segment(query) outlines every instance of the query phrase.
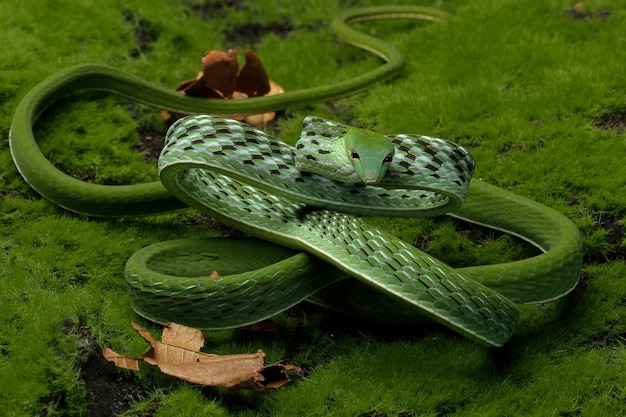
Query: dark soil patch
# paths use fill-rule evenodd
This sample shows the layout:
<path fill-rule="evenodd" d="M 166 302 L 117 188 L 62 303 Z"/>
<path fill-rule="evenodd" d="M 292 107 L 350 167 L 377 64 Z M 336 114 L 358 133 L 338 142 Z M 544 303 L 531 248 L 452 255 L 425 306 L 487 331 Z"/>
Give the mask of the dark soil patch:
<path fill-rule="evenodd" d="M 609 130 L 616 130 L 619 135 L 623 134 L 626 130 L 626 109 L 622 109 L 624 110 L 618 111 L 606 112 L 601 115 L 594 121 L 594 125 L 602 129 Z"/>
<path fill-rule="evenodd" d="M 589 284 L 593 279 L 593 275 L 590 275 L 592 274 L 586 272 L 582 272 L 579 278 L 579 281 L 575 289 L 575 291 L 582 291 L 586 290 Z"/>
<path fill-rule="evenodd" d="M 533 151 L 537 149 L 541 149 L 545 147 L 545 143 L 542 138 L 537 138 L 535 144 L 506 142 L 501 144 L 500 148 L 498 150 L 498 155 L 506 155 L 513 151 Z"/>
<path fill-rule="evenodd" d="M 89 394 L 88 416 L 93 417 L 101 417 L 118 415 L 129 409 L 133 403 L 144 400 L 148 397 L 148 390 L 145 385 L 141 383 L 129 372 L 118 369 L 111 363 L 105 360 L 102 354 L 102 350 L 88 327 L 78 323 L 66 323 L 65 331 L 76 335 L 80 353 L 79 358 L 75 366 L 80 369 L 80 377 L 83 381 Z M 145 410 L 144 416 L 152 415 L 155 410 Z"/>
<path fill-rule="evenodd" d="M 214 0 L 212 1 L 194 1 L 187 3 L 188 8 L 190 9 L 192 13 L 200 17 L 202 20 L 207 21 L 213 19 L 222 19 L 226 17 L 228 9 L 237 10 L 241 10 L 243 7 L 240 0 Z"/>
<path fill-rule="evenodd" d="M 274 33 L 281 37 L 286 36 L 294 30 L 294 26 L 289 21 L 282 21 L 266 24 L 262 24 L 254 22 L 232 26 L 223 32 L 225 39 L 225 44 L 234 47 L 252 47 L 259 42 L 263 35 L 270 33 Z M 186 3 L 190 13 L 198 16 L 203 20 L 208 21 L 212 19 L 228 19 L 228 11 L 242 11 L 244 7 L 239 0 L 214 0 L 212 1 L 193 1 Z"/>
<path fill-rule="evenodd" d="M 137 15 L 133 11 L 126 10 L 122 12 L 124 20 L 133 26 L 135 40 L 137 44 L 137 49 L 135 49 L 130 52 L 130 56 L 134 58 L 138 57 L 142 53 L 144 54 L 150 51 L 152 43 L 156 42 L 159 36 L 159 31 L 155 25 L 150 21 Z"/>
<path fill-rule="evenodd" d="M 602 8 L 595 12 L 591 11 L 585 10 L 581 2 L 575 4 L 572 8 L 565 11 L 564 13 L 565 15 L 574 19 L 581 20 L 589 19 L 608 20 L 612 15 L 612 11 L 608 9 Z"/>
<path fill-rule="evenodd" d="M 280 37 L 285 37 L 294 30 L 294 26 L 290 22 L 284 21 L 282 22 L 276 22 L 268 24 L 261 24 L 253 22 L 235 26 L 225 31 L 224 34 L 227 45 L 252 47 L 261 40 L 264 35 L 271 33 L 278 35 Z"/>
<path fill-rule="evenodd" d="M 615 347 L 619 348 L 623 347 L 626 342 L 626 332 L 619 332 L 614 329 L 610 329 L 594 335 L 586 339 L 583 343 L 583 345 L 588 346 L 594 349 L 601 349 L 609 347 Z"/>
<path fill-rule="evenodd" d="M 164 144 L 165 135 L 161 133 L 153 131 L 140 131 L 139 134 L 139 150 L 144 153 L 146 161 L 151 162 L 156 162 L 159 157 Z"/>

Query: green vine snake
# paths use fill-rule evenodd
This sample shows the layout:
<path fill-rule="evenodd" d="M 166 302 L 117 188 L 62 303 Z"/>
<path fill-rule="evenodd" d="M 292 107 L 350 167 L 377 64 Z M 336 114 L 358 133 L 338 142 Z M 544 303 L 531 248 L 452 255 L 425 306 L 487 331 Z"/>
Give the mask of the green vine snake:
<path fill-rule="evenodd" d="M 446 16 L 442 11 L 413 6 L 386 6 L 347 11 L 334 18 L 331 27 L 342 40 L 380 56 L 386 63 L 373 70 L 342 82 L 248 100 L 206 100 L 187 97 L 109 66 L 81 65 L 56 73 L 32 89 L 18 105 L 12 123 L 9 142 L 15 165 L 28 184 L 47 199 L 75 213 L 106 217 L 152 215 L 194 207 L 253 237 L 180 240 L 158 243 L 138 251 L 127 263 L 126 276 L 135 312 L 157 322 L 175 321 L 205 329 L 230 328 L 265 320 L 305 299 L 345 312 L 378 321 L 414 323 L 432 319 L 477 342 L 489 346 L 502 346 L 514 333 L 519 316 L 515 303 L 540 303 L 563 297 L 576 286 L 582 263 L 581 242 L 577 228 L 560 212 L 478 180 L 470 180 L 474 163 L 466 149 L 439 139 L 409 134 L 383 135 L 312 117 L 305 119 L 302 135 L 295 148 L 287 145 L 258 130 L 221 116 L 192 116 L 177 121 L 170 129 L 159 162 L 160 182 L 112 187 L 84 182 L 60 172 L 40 151 L 33 134 L 33 125 L 41 112 L 53 102 L 80 89 L 106 90 L 147 104 L 186 114 L 248 114 L 327 101 L 366 89 L 372 83 L 396 75 L 403 64 L 401 54 L 389 44 L 348 27 L 354 21 L 404 17 L 438 22 Z M 516 235 L 540 248 L 543 254 L 516 262 L 454 269 L 418 249 L 362 222 L 361 215 L 408 216 L 450 215 Z M 212 269 L 221 272 L 219 278 L 207 278 Z"/>

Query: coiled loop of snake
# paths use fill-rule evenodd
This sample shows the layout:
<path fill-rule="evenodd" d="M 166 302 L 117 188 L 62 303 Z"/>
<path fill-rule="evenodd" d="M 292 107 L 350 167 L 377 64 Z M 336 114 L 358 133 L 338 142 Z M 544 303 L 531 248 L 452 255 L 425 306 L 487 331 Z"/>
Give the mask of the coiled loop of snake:
<path fill-rule="evenodd" d="M 398 146 L 389 170 L 390 183 L 407 187 L 398 189 L 358 184 L 345 184 L 314 174 L 304 173 L 295 169 L 293 148 L 268 136 L 263 132 L 232 120 L 214 116 L 196 116 L 179 120 L 170 129 L 159 162 L 160 181 L 180 200 L 231 226 L 274 243 L 308 252 L 338 268 L 345 273 L 395 297 L 397 303 L 408 304 L 423 314 L 483 343 L 500 344 L 511 335 L 517 320 L 517 311 L 513 303 L 488 288 L 464 278 L 439 261 L 409 245 L 380 231 L 366 226 L 360 218 L 346 213 L 414 216 L 445 212 L 457 209 L 464 200 L 473 168 L 473 159 L 464 149 L 439 139 L 404 135 L 393 136 L 392 141 Z M 301 140 L 319 143 L 343 139 L 347 126 L 310 117 L 305 120 Z M 284 300 L 290 297 L 279 290 L 269 290 L 261 296 L 271 300 Z M 225 291 L 217 299 L 225 300 L 230 297 L 238 301 L 242 294 Z M 219 316 L 214 325 L 207 321 L 203 327 L 221 327 L 225 321 Z M 258 304 L 258 300 L 247 298 L 247 302 Z"/>
<path fill-rule="evenodd" d="M 508 264 L 482 266 L 456 270 L 400 240 L 368 226 L 357 216 L 345 213 L 416 216 L 451 211 L 469 220 L 483 223 L 475 213 L 476 205 L 457 207 L 464 198 L 473 168 L 471 156 L 462 148 L 439 139 L 412 135 L 388 135 L 398 148 L 389 168 L 389 181 L 374 185 L 346 184 L 294 169 L 294 149 L 258 130 L 235 121 L 213 116 L 199 116 L 182 119 L 171 127 L 159 163 L 160 176 L 164 185 L 182 201 L 230 226 L 270 242 L 311 254 L 326 263 L 319 263 L 319 270 L 306 270 L 296 279 L 281 276 L 262 289 L 263 285 L 256 281 L 248 290 L 249 279 L 229 277 L 211 282 L 187 281 L 187 291 L 211 293 L 211 297 L 191 303 L 186 292 L 178 292 L 176 298 L 166 284 L 172 277 L 146 275 L 147 259 L 163 257 L 160 251 L 150 247 L 129 260 L 127 273 L 136 312 L 159 322 L 173 315 L 189 322 L 195 311 L 203 314 L 192 319 L 194 325 L 205 328 L 233 327 L 260 320 L 307 298 L 335 309 L 381 321 L 419 322 L 425 317 L 437 321 L 479 343 L 499 347 L 514 333 L 518 314 L 514 302 L 540 302 L 564 296 L 576 284 L 579 270 L 580 245 L 575 227 L 562 215 L 548 208 L 484 183 L 471 183 L 470 198 L 486 199 L 489 206 L 478 205 L 478 212 L 490 212 L 489 226 L 503 229 L 514 214 L 527 229 L 509 229 L 525 238 L 537 238 L 533 243 L 547 246 L 547 252 L 537 257 Z M 316 157 L 310 143 L 325 152 L 324 142 L 341 140 L 350 127 L 310 117 L 305 120 L 300 141 L 308 143 L 305 156 Z M 291 264 L 303 260 L 286 257 L 281 268 L 284 272 Z M 153 297 L 155 282 L 163 295 L 156 304 Z M 237 305 L 258 306 L 244 314 Z M 544 236 L 548 225 L 556 240 Z M 320 208 L 328 204 L 345 212 Z M 221 302 L 220 308 L 212 308 L 213 299 Z M 316 262 L 309 258 L 305 263 L 310 266 Z M 532 224 L 525 216 L 529 215 L 537 224 Z M 403 188 L 387 188 L 392 183 Z M 430 175 L 419 174 L 426 168 Z M 499 293 L 483 284 L 498 288 Z"/>
<path fill-rule="evenodd" d="M 568 293 L 577 283 L 582 261 L 580 238 L 577 229 L 565 216 L 544 206 L 473 179 L 465 202 L 460 208 L 473 167 L 462 150 L 437 139 L 424 139 L 424 143 L 440 143 L 452 165 L 460 168 L 458 178 L 447 177 L 446 170 L 436 172 L 427 164 L 419 165 L 410 143 L 422 140 L 410 135 L 394 136 L 398 161 L 380 184 L 363 186 L 348 183 L 336 188 L 334 181 L 299 173 L 293 169 L 291 150 L 264 134 L 220 118 L 185 119 L 174 126 L 169 137 L 177 139 L 167 147 L 161 159 L 161 182 L 122 186 L 109 186 L 86 183 L 62 173 L 40 152 L 31 129 L 39 114 L 53 102 L 79 89 L 101 89 L 125 96 L 134 100 L 183 113 L 248 114 L 329 100 L 362 90 L 370 84 L 398 73 L 404 60 L 393 46 L 347 27 L 348 22 L 378 18 L 405 17 L 436 21 L 446 15 L 440 11 L 411 6 L 389 6 L 344 12 L 331 25 L 341 39 L 381 56 L 387 63 L 360 76 L 333 84 L 290 92 L 283 95 L 247 100 L 203 100 L 186 97 L 114 68 L 97 65 L 81 65 L 55 74 L 32 89 L 16 108 L 9 139 L 13 159 L 21 175 L 40 194 L 68 210 L 93 216 L 130 216 L 155 214 L 182 209 L 188 204 L 205 211 L 226 224 L 264 240 L 203 239 L 192 241 L 163 242 L 138 252 L 127 262 L 128 281 L 134 308 L 140 314 L 156 321 L 175 321 L 207 328 L 227 328 L 266 318 L 305 298 L 354 314 L 372 318 L 414 322 L 423 314 L 478 342 L 498 347 L 512 336 L 518 317 L 514 303 L 551 301 Z M 454 216 L 509 232 L 537 245 L 545 254 L 512 263 L 455 269 L 378 230 L 367 227 L 356 214 L 406 215 L 441 214 L 450 211 Z M 257 155 L 256 173 L 239 174 L 230 164 L 238 160 L 245 165 L 254 140 L 278 152 Z M 214 121 L 227 125 L 228 138 L 242 142 L 232 148 L 212 140 L 210 130 Z M 310 119 L 304 130 L 341 133 L 346 126 Z M 195 134 L 198 142 L 179 147 L 193 130 L 191 123 L 204 124 Z M 226 165 L 216 166 L 212 146 L 235 159 L 221 159 Z M 204 279 L 211 265 L 227 274 L 217 279 Z M 402 164 L 402 153 L 412 157 L 411 163 Z M 394 197 L 394 186 L 406 188 Z M 333 209 L 346 210 L 354 214 L 339 213 Z M 328 202 L 328 208 L 312 208 Z M 268 174 L 249 184 L 244 182 Z M 302 194 L 306 187 L 314 194 Z"/>

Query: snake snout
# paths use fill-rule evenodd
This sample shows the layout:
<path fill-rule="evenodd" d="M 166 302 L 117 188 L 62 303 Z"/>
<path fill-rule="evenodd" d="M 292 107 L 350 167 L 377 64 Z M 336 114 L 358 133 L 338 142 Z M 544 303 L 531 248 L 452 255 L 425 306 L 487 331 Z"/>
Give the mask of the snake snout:
<path fill-rule="evenodd" d="M 362 182 L 366 185 L 374 185 L 380 182 L 385 176 L 387 171 L 384 167 L 374 169 L 363 169 L 361 176 Z"/>

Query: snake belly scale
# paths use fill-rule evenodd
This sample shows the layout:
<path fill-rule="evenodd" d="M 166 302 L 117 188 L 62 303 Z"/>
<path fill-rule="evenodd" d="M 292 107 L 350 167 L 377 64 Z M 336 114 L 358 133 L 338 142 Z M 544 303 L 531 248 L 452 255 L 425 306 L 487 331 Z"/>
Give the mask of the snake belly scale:
<path fill-rule="evenodd" d="M 157 322 L 176 321 L 202 328 L 227 328 L 252 323 L 274 315 L 305 299 L 366 318 L 412 323 L 428 317 L 483 345 L 501 346 L 512 336 L 519 316 L 515 303 L 547 302 L 566 295 L 577 283 L 582 261 L 580 237 L 574 225 L 563 215 L 542 205 L 477 180 L 470 180 L 475 163 L 464 149 L 441 139 L 405 134 L 386 136 L 376 156 L 384 164 L 371 171 L 370 145 L 344 154 L 346 138 L 368 136 L 367 132 L 313 117 L 305 120 L 301 138 L 294 149 L 256 129 L 220 116 L 195 116 L 178 121 L 168 132 L 168 141 L 159 161 L 160 182 L 123 186 L 108 186 L 84 183 L 61 172 L 39 151 L 32 129 L 39 114 L 53 102 L 79 89 L 102 89 L 152 105 L 184 113 L 247 114 L 329 100 L 360 91 L 372 83 L 396 74 L 402 65 L 402 57 L 391 45 L 347 27 L 350 22 L 381 18 L 406 17 L 435 21 L 445 18 L 444 12 L 412 6 L 386 6 L 344 12 L 333 21 L 332 28 L 343 40 L 374 53 L 386 61 L 384 65 L 353 79 L 266 98 L 232 101 L 191 99 L 110 67 L 91 65 L 74 67 L 49 77 L 28 93 L 15 111 L 9 138 L 12 156 L 20 173 L 35 190 L 58 205 L 78 213 L 104 217 L 148 215 L 194 207 L 235 228 L 256 237 L 247 239 L 202 239 L 166 242 L 144 248 L 127 261 L 126 273 L 133 306 L 139 314 Z M 359 216 L 372 215 L 403 217 L 428 216 L 447 214 L 511 233 L 535 244 L 544 254 L 512 263 L 454 269 L 396 238 L 369 226 Z M 215 267 L 223 276 L 212 280 L 205 277 Z"/>

